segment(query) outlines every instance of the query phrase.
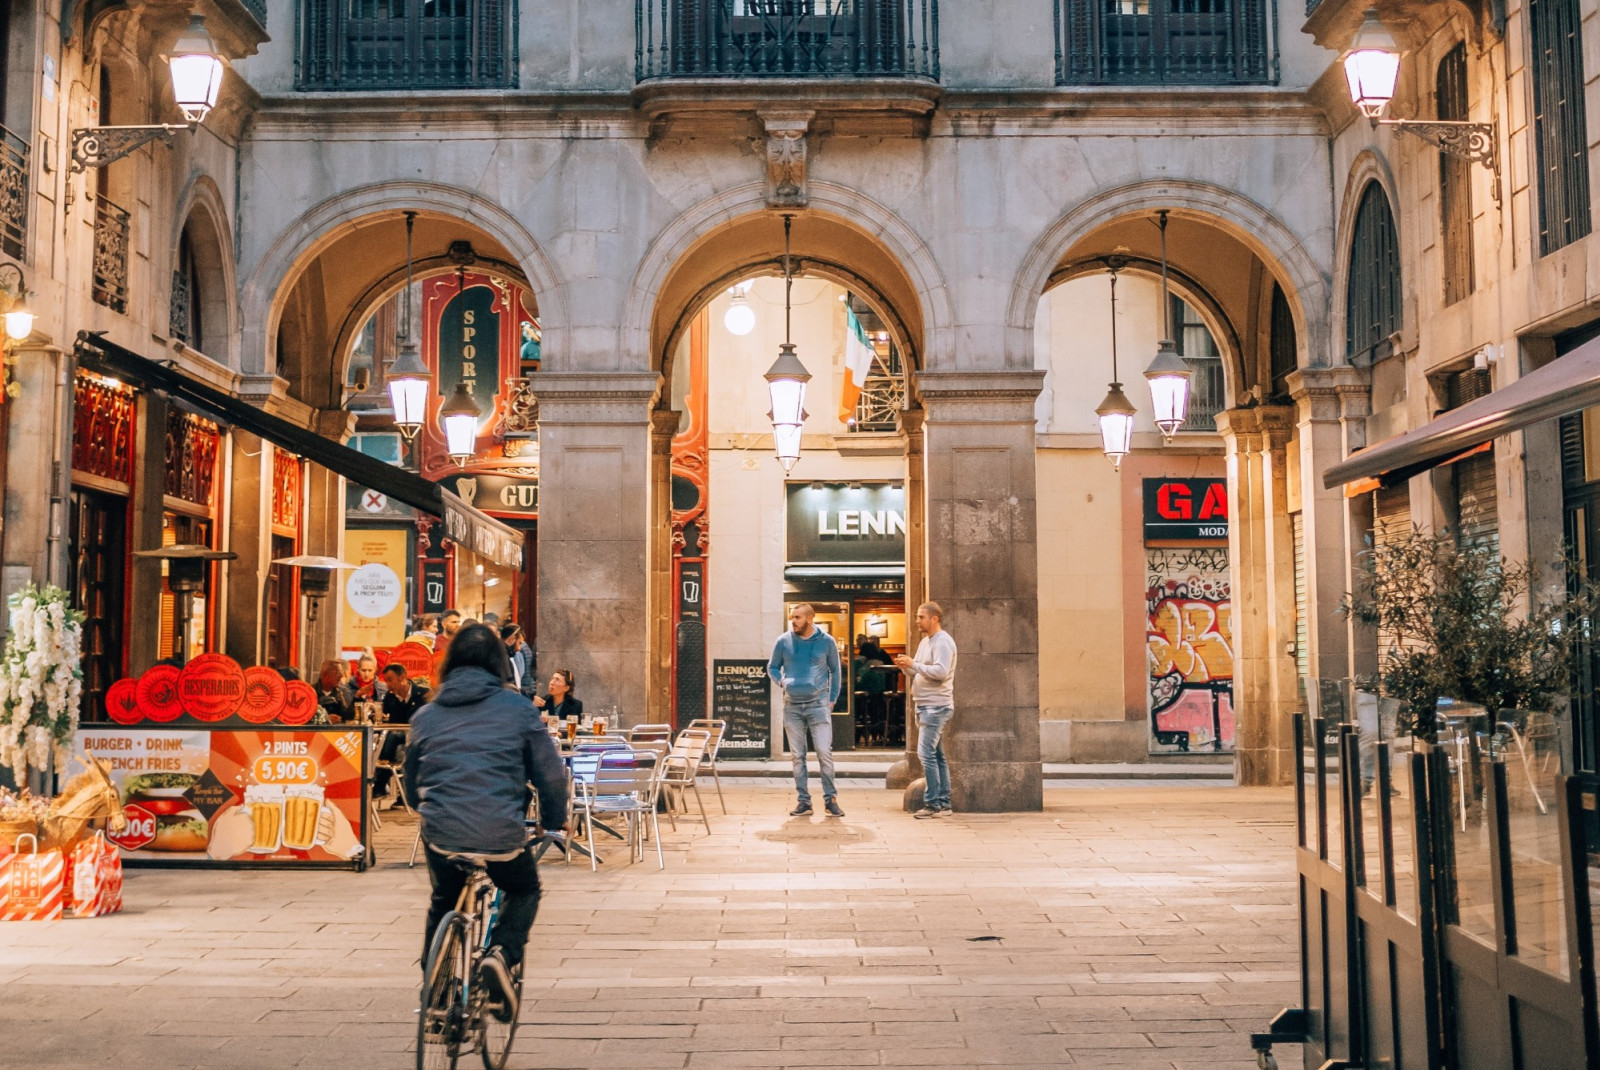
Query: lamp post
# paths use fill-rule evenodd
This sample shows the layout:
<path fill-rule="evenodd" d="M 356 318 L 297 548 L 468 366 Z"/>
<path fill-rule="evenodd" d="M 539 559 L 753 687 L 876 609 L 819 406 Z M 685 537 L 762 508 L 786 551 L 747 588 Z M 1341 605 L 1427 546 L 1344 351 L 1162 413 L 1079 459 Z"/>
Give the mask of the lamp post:
<path fill-rule="evenodd" d="M 122 158 L 151 141 L 160 140 L 170 145 L 176 131 L 196 128 L 216 105 L 223 76 L 224 60 L 205 26 L 203 16 L 191 13 L 189 24 L 178 36 L 166 57 L 176 102 L 186 121 L 182 124 L 94 127 L 73 130 L 70 171 L 81 172 L 92 167 L 98 168 Z"/>
<path fill-rule="evenodd" d="M 788 474 L 800 457 L 804 422 L 807 414 L 804 409 L 806 385 L 812 377 L 799 359 L 791 338 L 791 295 L 793 274 L 790 246 L 791 215 L 784 215 L 785 342 L 781 344 L 778 358 L 765 374 L 771 405 L 768 415 L 773 427 L 775 454 Z"/>
<path fill-rule="evenodd" d="M 417 343 L 412 336 L 412 315 L 413 267 L 412 244 L 416 211 L 406 211 L 406 284 L 402 307 L 402 325 L 398 340 L 399 354 L 385 372 L 385 386 L 390 398 L 395 422 L 403 438 L 410 442 L 425 422 L 427 395 L 433 378 L 421 358 Z"/>
<path fill-rule="evenodd" d="M 1161 239 L 1163 338 L 1158 344 L 1157 353 L 1144 373 L 1150 388 L 1154 412 L 1154 421 L 1168 444 L 1186 420 L 1193 372 L 1177 351 L 1170 327 L 1170 303 L 1166 238 L 1168 210 L 1161 210 L 1158 214 Z"/>
<path fill-rule="evenodd" d="M 1117 351 L 1115 291 L 1118 271 L 1122 265 L 1119 261 L 1106 261 L 1110 269 L 1111 307 L 1112 377 L 1107 395 L 1096 411 L 1103 442 L 1103 451 L 1113 464 L 1114 469 L 1120 469 L 1120 462 L 1131 450 L 1131 440 L 1136 410 L 1122 390 L 1122 385 L 1117 379 Z"/>

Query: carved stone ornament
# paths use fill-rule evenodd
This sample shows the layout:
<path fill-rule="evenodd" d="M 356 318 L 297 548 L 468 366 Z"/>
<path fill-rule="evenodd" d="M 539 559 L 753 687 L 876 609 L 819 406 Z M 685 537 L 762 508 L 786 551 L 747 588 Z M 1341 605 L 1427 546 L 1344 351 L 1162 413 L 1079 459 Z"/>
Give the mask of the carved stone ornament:
<path fill-rule="evenodd" d="M 766 204 L 770 208 L 804 208 L 808 203 L 806 134 L 813 112 L 774 113 L 761 113 L 767 137 L 766 152 L 767 174 Z"/>

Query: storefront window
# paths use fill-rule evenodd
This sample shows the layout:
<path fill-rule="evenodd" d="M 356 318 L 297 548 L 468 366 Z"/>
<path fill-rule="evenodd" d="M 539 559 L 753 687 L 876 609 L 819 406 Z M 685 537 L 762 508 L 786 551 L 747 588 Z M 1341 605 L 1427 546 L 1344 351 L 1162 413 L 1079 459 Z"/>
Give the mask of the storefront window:
<path fill-rule="evenodd" d="M 456 550 L 456 607 L 465 617 L 497 626 L 502 623 L 516 620 L 516 590 L 519 573 L 507 567 L 500 565 L 458 546 Z"/>

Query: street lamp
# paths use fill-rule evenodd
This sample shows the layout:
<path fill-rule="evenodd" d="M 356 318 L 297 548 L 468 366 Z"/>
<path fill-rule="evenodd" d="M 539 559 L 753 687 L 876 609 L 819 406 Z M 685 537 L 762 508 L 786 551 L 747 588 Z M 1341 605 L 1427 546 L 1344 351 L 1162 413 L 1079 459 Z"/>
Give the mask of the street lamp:
<path fill-rule="evenodd" d="M 783 264 L 785 285 L 785 341 L 780 346 L 779 356 L 765 374 L 771 405 L 768 415 L 773 427 L 775 453 L 787 474 L 800 457 L 804 422 L 807 414 L 804 409 L 806 386 L 811 376 L 799 359 L 791 339 L 791 295 L 793 274 L 790 253 L 790 232 L 793 216 L 784 215 L 785 248 Z"/>
<path fill-rule="evenodd" d="M 448 455 L 458 466 L 464 467 L 477 453 L 477 438 L 482 409 L 474 400 L 464 381 L 456 383 L 453 394 L 440 409 L 439 416 L 445 433 Z"/>
<path fill-rule="evenodd" d="M 732 335 L 745 336 L 751 333 L 756 324 L 756 315 L 746 299 L 751 286 L 750 282 L 742 282 L 729 289 L 730 303 L 725 313 L 724 322 L 725 327 Z"/>
<path fill-rule="evenodd" d="M 1096 411 L 1103 442 L 1103 451 L 1113 464 L 1114 469 L 1120 469 L 1120 462 L 1131 450 L 1131 440 L 1136 409 L 1123 392 L 1122 385 L 1117 379 L 1117 355 L 1115 290 L 1120 263 L 1107 262 L 1110 269 L 1111 306 L 1112 378 L 1107 395 Z"/>
<path fill-rule="evenodd" d="M 1186 420 L 1191 387 L 1192 371 L 1177 351 L 1170 327 L 1171 300 L 1169 295 L 1166 238 L 1168 211 L 1158 212 L 1161 242 L 1163 335 L 1154 358 L 1144 373 L 1150 388 L 1154 412 L 1154 422 L 1161 431 L 1165 442 L 1169 442 Z"/>
<path fill-rule="evenodd" d="M 412 240 L 416 211 L 407 211 L 406 215 L 406 283 L 402 306 L 402 325 L 398 340 L 399 354 L 386 371 L 385 383 L 398 430 L 407 441 L 412 440 L 425 422 L 428 391 L 433 377 L 422 360 L 417 344 L 411 334 L 411 309 L 413 285 Z"/>
<path fill-rule="evenodd" d="M 222 82 L 224 61 L 204 24 L 204 16 L 191 13 L 189 24 L 179 35 L 167 57 L 176 102 L 186 121 L 185 125 L 168 124 L 79 128 L 72 131 L 71 172 L 81 172 L 91 167 L 99 168 L 124 157 L 151 141 L 159 140 L 170 145 L 176 132 L 185 129 L 193 130 L 215 106 Z"/>
<path fill-rule="evenodd" d="M 1447 154 L 1487 166 L 1497 178 L 1492 188 L 1496 203 L 1500 198 L 1500 167 L 1497 149 L 1495 124 L 1463 121 L 1428 121 L 1380 118 L 1395 95 L 1402 52 L 1396 40 L 1380 20 L 1375 9 L 1368 9 L 1342 62 L 1352 102 L 1374 125 L 1391 126 L 1425 140 Z"/>
<path fill-rule="evenodd" d="M 13 262 L 0 263 L 0 295 L 4 295 L 9 301 L 4 316 L 6 335 L 13 341 L 22 342 L 31 336 L 36 315 L 26 305 L 27 290 L 23 271 L 20 265 Z"/>

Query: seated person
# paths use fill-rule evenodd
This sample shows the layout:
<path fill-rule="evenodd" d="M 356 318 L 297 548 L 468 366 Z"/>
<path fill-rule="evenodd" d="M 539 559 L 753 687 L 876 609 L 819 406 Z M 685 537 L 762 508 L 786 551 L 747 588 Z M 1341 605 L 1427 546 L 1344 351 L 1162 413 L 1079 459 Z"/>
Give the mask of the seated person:
<path fill-rule="evenodd" d="M 354 692 L 345 679 L 346 664 L 342 659 L 329 659 L 323 663 L 314 686 L 320 708 L 311 721 L 315 724 L 338 724 L 352 719 L 354 710 Z"/>
<path fill-rule="evenodd" d="M 364 651 L 357 662 L 352 685 L 355 702 L 381 702 L 386 694 L 386 683 L 379 678 L 377 660 L 373 652 L 369 649 Z"/>
<path fill-rule="evenodd" d="M 548 683 L 548 694 L 542 697 L 536 697 L 532 700 L 541 714 L 553 717 L 558 724 L 570 717 L 576 717 L 581 720 L 584 704 L 573 693 L 575 685 L 574 677 L 570 670 L 555 670 Z"/>
<path fill-rule="evenodd" d="M 392 663 L 385 667 L 383 674 L 386 689 L 382 702 L 384 721 L 398 724 L 409 724 L 413 715 L 429 701 L 429 690 L 410 679 L 404 666 L 398 663 Z M 381 797 L 387 795 L 390 787 L 392 770 L 384 767 L 384 763 L 397 763 L 403 759 L 405 734 L 391 731 L 385 737 L 378 757 L 379 767 L 374 771 L 373 795 Z"/>

